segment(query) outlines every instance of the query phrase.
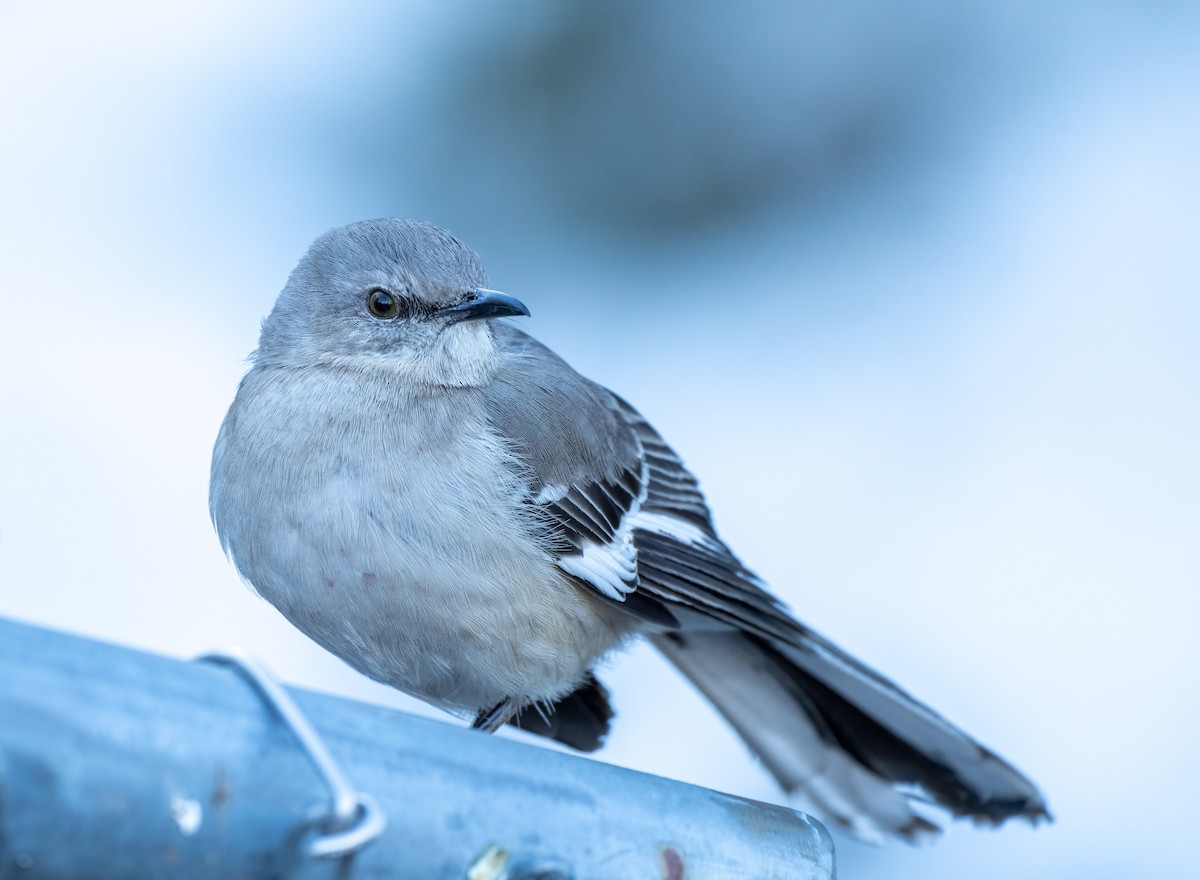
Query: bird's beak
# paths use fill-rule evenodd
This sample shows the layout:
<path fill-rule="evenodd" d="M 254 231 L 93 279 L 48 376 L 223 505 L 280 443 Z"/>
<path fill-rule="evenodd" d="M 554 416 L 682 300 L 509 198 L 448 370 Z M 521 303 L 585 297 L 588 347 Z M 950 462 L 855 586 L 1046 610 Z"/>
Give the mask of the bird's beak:
<path fill-rule="evenodd" d="M 511 316 L 529 316 L 530 312 L 524 304 L 515 298 L 494 290 L 477 288 L 467 292 L 459 303 L 439 310 L 437 314 L 450 317 L 452 323 L 469 320 Z"/>

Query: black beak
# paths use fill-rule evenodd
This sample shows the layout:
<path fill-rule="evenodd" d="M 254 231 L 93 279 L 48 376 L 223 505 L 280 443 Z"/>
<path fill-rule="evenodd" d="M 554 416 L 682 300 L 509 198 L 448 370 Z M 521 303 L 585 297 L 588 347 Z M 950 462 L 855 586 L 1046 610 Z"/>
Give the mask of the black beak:
<path fill-rule="evenodd" d="M 512 316 L 529 316 L 530 312 L 526 306 L 515 298 L 494 290 L 478 288 L 467 292 L 458 304 L 438 310 L 437 314 L 450 317 L 452 323 L 470 320 Z"/>

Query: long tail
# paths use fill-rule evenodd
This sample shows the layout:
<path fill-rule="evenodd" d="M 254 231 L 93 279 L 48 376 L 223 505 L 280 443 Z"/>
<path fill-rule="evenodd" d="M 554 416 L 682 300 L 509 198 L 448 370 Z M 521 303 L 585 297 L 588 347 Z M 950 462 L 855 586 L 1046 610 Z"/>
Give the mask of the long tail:
<path fill-rule="evenodd" d="M 940 829 L 913 809 L 912 799 L 931 799 L 955 815 L 994 825 L 1014 816 L 1036 821 L 1050 818 L 1040 793 L 1021 773 L 896 686 L 815 635 L 795 644 L 775 642 L 734 630 L 661 634 L 651 637 L 655 645 L 709 698 L 783 787 L 806 808 L 861 837 L 872 840 L 894 835 L 913 842 Z"/>

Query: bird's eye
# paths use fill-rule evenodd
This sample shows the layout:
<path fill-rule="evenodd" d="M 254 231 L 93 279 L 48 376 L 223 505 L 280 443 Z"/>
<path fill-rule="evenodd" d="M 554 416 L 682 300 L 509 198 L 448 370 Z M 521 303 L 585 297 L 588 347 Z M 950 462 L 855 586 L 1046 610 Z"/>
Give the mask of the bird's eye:
<path fill-rule="evenodd" d="M 400 312 L 400 298 L 381 288 L 375 288 L 370 291 L 367 298 L 368 309 L 375 317 L 383 319 L 391 319 L 397 317 Z"/>

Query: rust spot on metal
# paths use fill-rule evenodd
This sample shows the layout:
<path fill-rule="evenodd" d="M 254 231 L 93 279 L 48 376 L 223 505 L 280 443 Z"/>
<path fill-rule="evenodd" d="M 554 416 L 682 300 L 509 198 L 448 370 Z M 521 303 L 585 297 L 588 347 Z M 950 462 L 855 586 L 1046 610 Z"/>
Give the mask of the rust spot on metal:
<path fill-rule="evenodd" d="M 685 876 L 684 860 L 678 850 L 670 846 L 664 846 L 660 851 L 664 880 L 684 880 Z"/>
<path fill-rule="evenodd" d="M 218 768 L 215 775 L 214 784 L 211 799 L 212 806 L 217 809 L 222 807 L 229 802 L 232 796 L 232 792 L 229 786 L 228 781 L 223 768 Z"/>

